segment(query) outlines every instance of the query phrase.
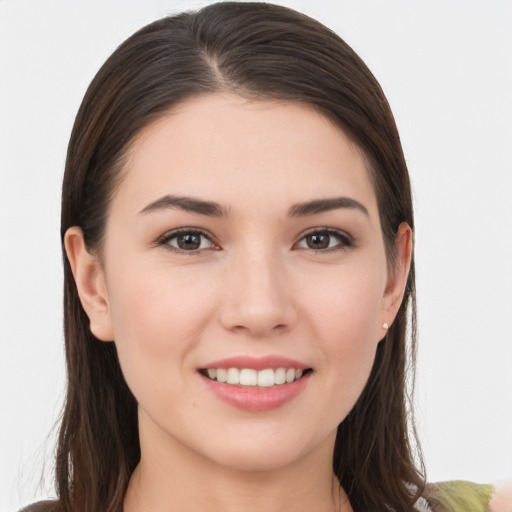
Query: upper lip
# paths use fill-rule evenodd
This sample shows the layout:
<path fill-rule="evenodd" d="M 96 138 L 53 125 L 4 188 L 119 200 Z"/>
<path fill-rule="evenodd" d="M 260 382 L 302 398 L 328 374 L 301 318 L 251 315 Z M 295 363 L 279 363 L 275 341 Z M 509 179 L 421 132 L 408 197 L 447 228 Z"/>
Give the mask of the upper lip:
<path fill-rule="evenodd" d="M 211 362 L 201 367 L 201 369 L 236 368 L 240 369 L 245 368 L 257 370 L 262 370 L 272 368 L 288 368 L 307 370 L 310 366 L 284 356 L 274 355 L 268 355 L 263 357 L 241 356 L 236 356 Z"/>

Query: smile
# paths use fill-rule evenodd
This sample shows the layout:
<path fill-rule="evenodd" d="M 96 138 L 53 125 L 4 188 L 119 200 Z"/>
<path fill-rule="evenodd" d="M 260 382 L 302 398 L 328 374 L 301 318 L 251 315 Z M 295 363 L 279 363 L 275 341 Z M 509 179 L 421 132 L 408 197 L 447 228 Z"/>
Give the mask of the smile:
<path fill-rule="evenodd" d="M 275 369 L 271 368 L 267 368 L 259 371 L 251 368 L 238 368 L 232 367 L 230 368 L 217 368 L 204 370 L 200 371 L 203 375 L 214 381 L 235 385 L 267 388 L 294 382 L 302 377 L 304 373 L 309 371 L 309 369 L 289 368 L 280 367 Z"/>
<path fill-rule="evenodd" d="M 206 387 L 215 397 L 239 409 L 255 412 L 269 411 L 285 405 L 303 392 L 307 386 L 313 373 L 313 369 L 306 364 L 292 359 L 276 355 L 269 355 L 264 357 L 258 357 L 238 356 L 209 363 L 198 369 L 198 373 Z"/>

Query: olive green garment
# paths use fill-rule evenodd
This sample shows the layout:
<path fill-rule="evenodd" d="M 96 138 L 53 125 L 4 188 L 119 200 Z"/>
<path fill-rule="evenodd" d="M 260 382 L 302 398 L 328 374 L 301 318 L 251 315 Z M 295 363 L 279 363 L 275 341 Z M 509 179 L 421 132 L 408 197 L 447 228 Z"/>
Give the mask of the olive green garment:
<path fill-rule="evenodd" d="M 429 504 L 434 512 L 487 512 L 489 502 L 494 491 L 493 485 L 482 485 L 466 481 L 458 480 L 438 483 L 434 484 L 428 484 L 426 489 L 425 496 Z"/>

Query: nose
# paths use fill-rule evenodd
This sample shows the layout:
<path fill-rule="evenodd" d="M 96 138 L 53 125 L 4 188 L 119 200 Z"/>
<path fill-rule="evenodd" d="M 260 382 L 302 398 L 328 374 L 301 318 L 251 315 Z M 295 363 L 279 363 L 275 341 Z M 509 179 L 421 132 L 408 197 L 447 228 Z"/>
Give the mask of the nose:
<path fill-rule="evenodd" d="M 254 337 L 266 337 L 287 331 L 294 325 L 298 317 L 293 301 L 292 285 L 286 277 L 286 273 L 280 264 L 270 255 L 261 255 L 246 257 L 241 256 L 229 266 L 224 284 L 223 299 L 220 314 L 220 320 L 223 326 L 230 331 L 241 333 Z"/>

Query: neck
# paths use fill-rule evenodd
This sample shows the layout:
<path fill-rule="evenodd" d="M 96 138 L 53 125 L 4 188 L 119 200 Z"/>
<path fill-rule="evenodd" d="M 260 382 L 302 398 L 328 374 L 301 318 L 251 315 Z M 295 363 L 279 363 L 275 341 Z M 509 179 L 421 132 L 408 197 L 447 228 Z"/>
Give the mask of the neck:
<path fill-rule="evenodd" d="M 288 509 L 297 512 L 352 512 L 346 495 L 332 472 L 332 455 L 334 439 L 329 438 L 317 450 L 286 466 L 262 470 L 225 467 L 194 452 L 174 440 L 163 443 L 154 443 L 154 436 L 148 436 L 147 443 L 141 430 L 141 460 L 130 481 L 124 504 L 124 512 L 171 512 L 185 510 L 189 512 L 236 512 L 253 512 L 260 509 L 269 512 L 281 512 Z"/>

